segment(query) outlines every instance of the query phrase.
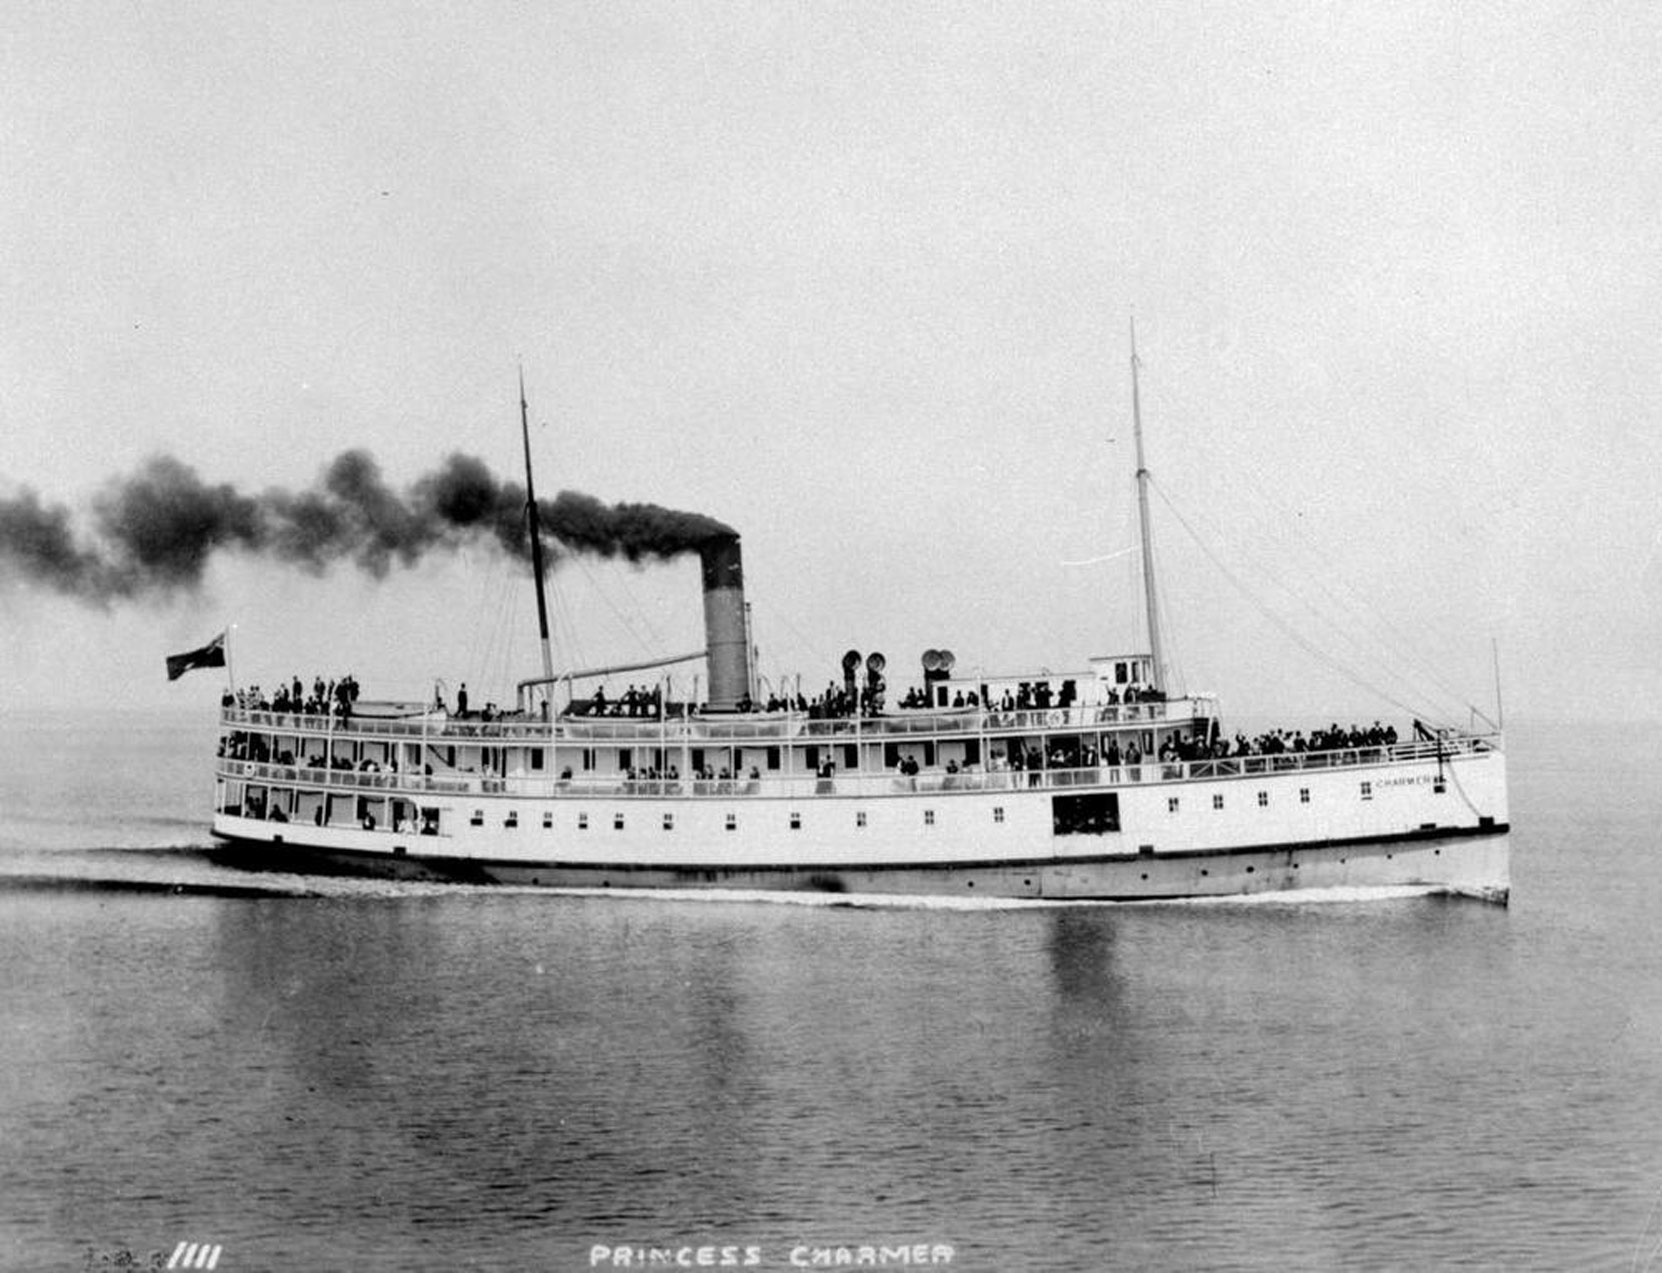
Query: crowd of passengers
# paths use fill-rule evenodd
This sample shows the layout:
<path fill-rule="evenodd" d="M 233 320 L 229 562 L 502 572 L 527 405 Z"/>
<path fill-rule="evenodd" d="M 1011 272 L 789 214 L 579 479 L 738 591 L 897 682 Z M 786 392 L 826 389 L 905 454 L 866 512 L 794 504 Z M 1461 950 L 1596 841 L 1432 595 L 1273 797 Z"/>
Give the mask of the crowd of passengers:
<path fill-rule="evenodd" d="M 832 681 L 816 696 L 769 693 L 765 700 L 754 700 L 746 694 L 735 704 L 738 713 L 790 713 L 816 720 L 882 715 L 886 701 L 882 684 L 852 687 Z M 574 700 L 566 711 L 570 716 L 659 719 L 665 711 L 661 687 L 630 685 L 620 696 L 610 698 L 603 687 L 597 687 L 588 698 Z M 1071 684 L 1056 692 L 1043 681 L 1005 691 L 999 700 L 989 696 L 986 705 L 990 711 L 1007 713 L 1069 707 L 1077 700 Z M 1134 684 L 1118 689 L 1110 687 L 1104 701 L 1109 704 L 1165 701 L 1164 692 Z M 926 689 L 912 686 L 897 704 L 903 710 L 929 710 L 934 708 Z M 948 705 L 954 709 L 973 709 L 983 705 L 976 691 L 957 690 Z M 466 715 L 465 685 L 460 698 L 460 713 Z M 672 706 L 672 716 L 680 711 Z"/>
<path fill-rule="evenodd" d="M 315 677 L 309 694 L 299 676 L 295 676 L 290 684 L 278 686 L 270 695 L 257 684 L 242 690 L 228 691 L 222 696 L 222 707 L 293 714 L 349 717 L 359 697 L 359 686 L 354 676 L 349 674 L 336 681 Z"/>
<path fill-rule="evenodd" d="M 1041 681 L 1033 684 L 1021 683 L 1013 692 L 1007 688 L 997 700 L 989 694 L 986 705 L 991 712 L 1005 713 L 1065 709 L 1074 705 L 1078 698 L 1071 682 L 1065 682 L 1061 690 L 1053 692 L 1048 682 Z M 1164 691 L 1129 683 L 1123 691 L 1110 686 L 1103 702 L 1109 706 L 1122 703 L 1159 702 L 1166 700 Z M 932 706 L 927 691 L 914 687 L 901 699 L 899 706 L 904 709 L 928 709 Z M 949 705 L 954 708 L 975 708 L 981 704 L 974 690 L 967 692 L 956 691 Z"/>
<path fill-rule="evenodd" d="M 581 716 L 637 717 L 658 718 L 662 712 L 662 690 L 657 686 L 639 687 L 631 684 L 621 696 L 609 700 L 603 686 L 597 686 L 589 700 L 573 700 L 568 710 L 569 714 Z"/>
<path fill-rule="evenodd" d="M 290 749 L 274 750 L 268 736 L 260 734 L 249 734 L 238 731 L 220 739 L 217 751 L 218 757 L 292 767 L 297 765 L 295 753 Z M 366 758 L 355 764 L 349 758 L 338 755 L 331 758 L 320 752 L 307 754 L 303 762 L 303 767 L 373 773 L 383 772 L 398 773 L 397 761 L 389 759 L 384 765 L 378 761 Z M 432 774 L 431 766 L 426 766 L 426 774 Z"/>
<path fill-rule="evenodd" d="M 1347 729 L 1333 723 L 1324 729 L 1313 730 L 1307 739 L 1302 731 L 1273 730 L 1249 739 L 1238 732 L 1232 744 L 1225 744 L 1221 738 L 1207 754 L 1204 750 L 1198 755 L 1180 755 L 1176 759 L 1202 759 L 1208 754 L 1214 757 L 1268 755 L 1387 746 L 1397 742 L 1398 736 L 1394 727 L 1382 725 L 1377 719 L 1369 728 L 1359 729 L 1354 723 Z"/>

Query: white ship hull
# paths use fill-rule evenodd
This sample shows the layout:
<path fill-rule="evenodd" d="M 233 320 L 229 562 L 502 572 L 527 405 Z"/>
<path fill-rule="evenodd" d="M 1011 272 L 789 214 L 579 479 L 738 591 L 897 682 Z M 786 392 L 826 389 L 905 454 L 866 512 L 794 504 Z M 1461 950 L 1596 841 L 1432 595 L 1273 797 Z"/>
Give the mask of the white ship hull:
<path fill-rule="evenodd" d="M 220 809 L 213 830 L 240 855 L 292 869 L 332 869 L 403 877 L 563 888 L 790 890 L 996 898 L 1142 900 L 1333 888 L 1416 887 L 1504 902 L 1510 889 L 1504 761 L 1498 750 L 1471 750 L 1456 754 L 1278 769 L 1261 757 L 1256 771 L 1199 778 L 1217 767 L 1149 765 L 1115 772 L 974 775 L 921 792 L 894 781 L 831 780 L 779 795 L 743 782 L 695 796 L 649 783 L 642 795 L 620 786 L 600 792 L 560 791 L 555 783 L 521 784 L 511 793 L 476 779 L 469 791 L 409 795 L 438 816 L 444 834 L 425 834 L 381 820 L 372 828 L 266 820 Z M 1112 827 L 1062 827 L 1058 803 L 1083 798 L 1113 809 Z"/>

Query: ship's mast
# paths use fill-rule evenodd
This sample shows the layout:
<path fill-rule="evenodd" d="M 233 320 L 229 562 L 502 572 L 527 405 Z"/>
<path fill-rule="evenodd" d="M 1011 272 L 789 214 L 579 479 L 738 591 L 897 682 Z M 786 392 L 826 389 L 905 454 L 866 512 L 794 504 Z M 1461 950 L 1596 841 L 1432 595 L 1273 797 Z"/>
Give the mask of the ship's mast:
<path fill-rule="evenodd" d="M 543 672 L 552 693 L 553 677 L 553 664 L 546 599 L 544 573 L 544 562 L 540 537 L 540 518 L 535 494 L 529 441 L 528 412 L 522 366 L 519 372 L 519 384 L 527 494 L 527 511 L 540 634 Z"/>
<path fill-rule="evenodd" d="M 1166 682 L 1159 622 L 1156 582 L 1153 564 L 1148 492 L 1149 472 L 1145 461 L 1138 380 L 1138 361 L 1135 345 L 1134 317 L 1131 321 L 1131 366 L 1133 397 L 1133 413 L 1142 569 L 1152 665 L 1152 688 L 1165 692 Z"/>

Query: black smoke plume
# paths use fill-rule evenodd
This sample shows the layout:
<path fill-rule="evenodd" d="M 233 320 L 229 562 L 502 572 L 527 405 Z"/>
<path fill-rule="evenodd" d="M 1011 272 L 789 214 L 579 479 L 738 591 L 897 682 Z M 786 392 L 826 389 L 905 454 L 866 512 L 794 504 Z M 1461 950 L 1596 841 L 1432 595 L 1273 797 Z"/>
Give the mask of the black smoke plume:
<path fill-rule="evenodd" d="M 206 484 L 191 467 L 169 456 L 151 458 L 132 476 L 111 481 L 93 502 L 90 534 L 78 534 L 68 508 L 44 505 L 31 488 L 0 501 L 0 579 L 8 577 L 93 603 L 166 596 L 198 589 L 210 558 L 220 551 L 252 555 L 318 572 L 345 561 L 379 579 L 426 556 L 483 540 L 518 558 L 529 560 L 530 547 L 525 490 L 513 481 L 499 481 L 478 458 L 457 453 L 401 493 L 387 486 L 373 457 L 355 449 L 331 460 L 312 489 L 244 494 L 228 484 Z M 571 552 L 623 558 L 633 563 L 696 551 L 711 540 L 734 536 L 732 529 L 707 516 L 632 502 L 608 505 L 584 493 L 564 491 L 537 505 L 550 565 Z"/>

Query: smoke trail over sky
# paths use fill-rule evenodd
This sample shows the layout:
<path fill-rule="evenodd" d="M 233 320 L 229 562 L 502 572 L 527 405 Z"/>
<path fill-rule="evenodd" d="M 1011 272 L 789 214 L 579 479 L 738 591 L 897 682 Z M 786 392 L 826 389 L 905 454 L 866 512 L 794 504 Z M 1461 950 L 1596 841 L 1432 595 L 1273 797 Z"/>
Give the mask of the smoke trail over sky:
<path fill-rule="evenodd" d="M 31 488 L 0 501 L 0 579 L 10 578 L 93 603 L 171 595 L 196 590 L 215 551 L 240 552 L 318 572 L 345 561 L 380 579 L 395 566 L 411 566 L 428 554 L 484 539 L 520 559 L 530 557 L 524 487 L 498 480 L 478 458 L 457 453 L 401 493 L 387 486 L 372 456 L 355 449 L 335 457 L 311 489 L 246 494 L 227 484 L 206 484 L 191 467 L 170 456 L 151 458 L 132 476 L 112 481 L 93 501 L 90 534 L 78 533 L 67 507 L 44 504 Z M 711 517 L 644 504 L 606 504 L 586 494 L 564 490 L 553 501 L 539 500 L 539 514 L 552 561 L 571 551 L 630 560 L 673 557 L 735 532 Z"/>

